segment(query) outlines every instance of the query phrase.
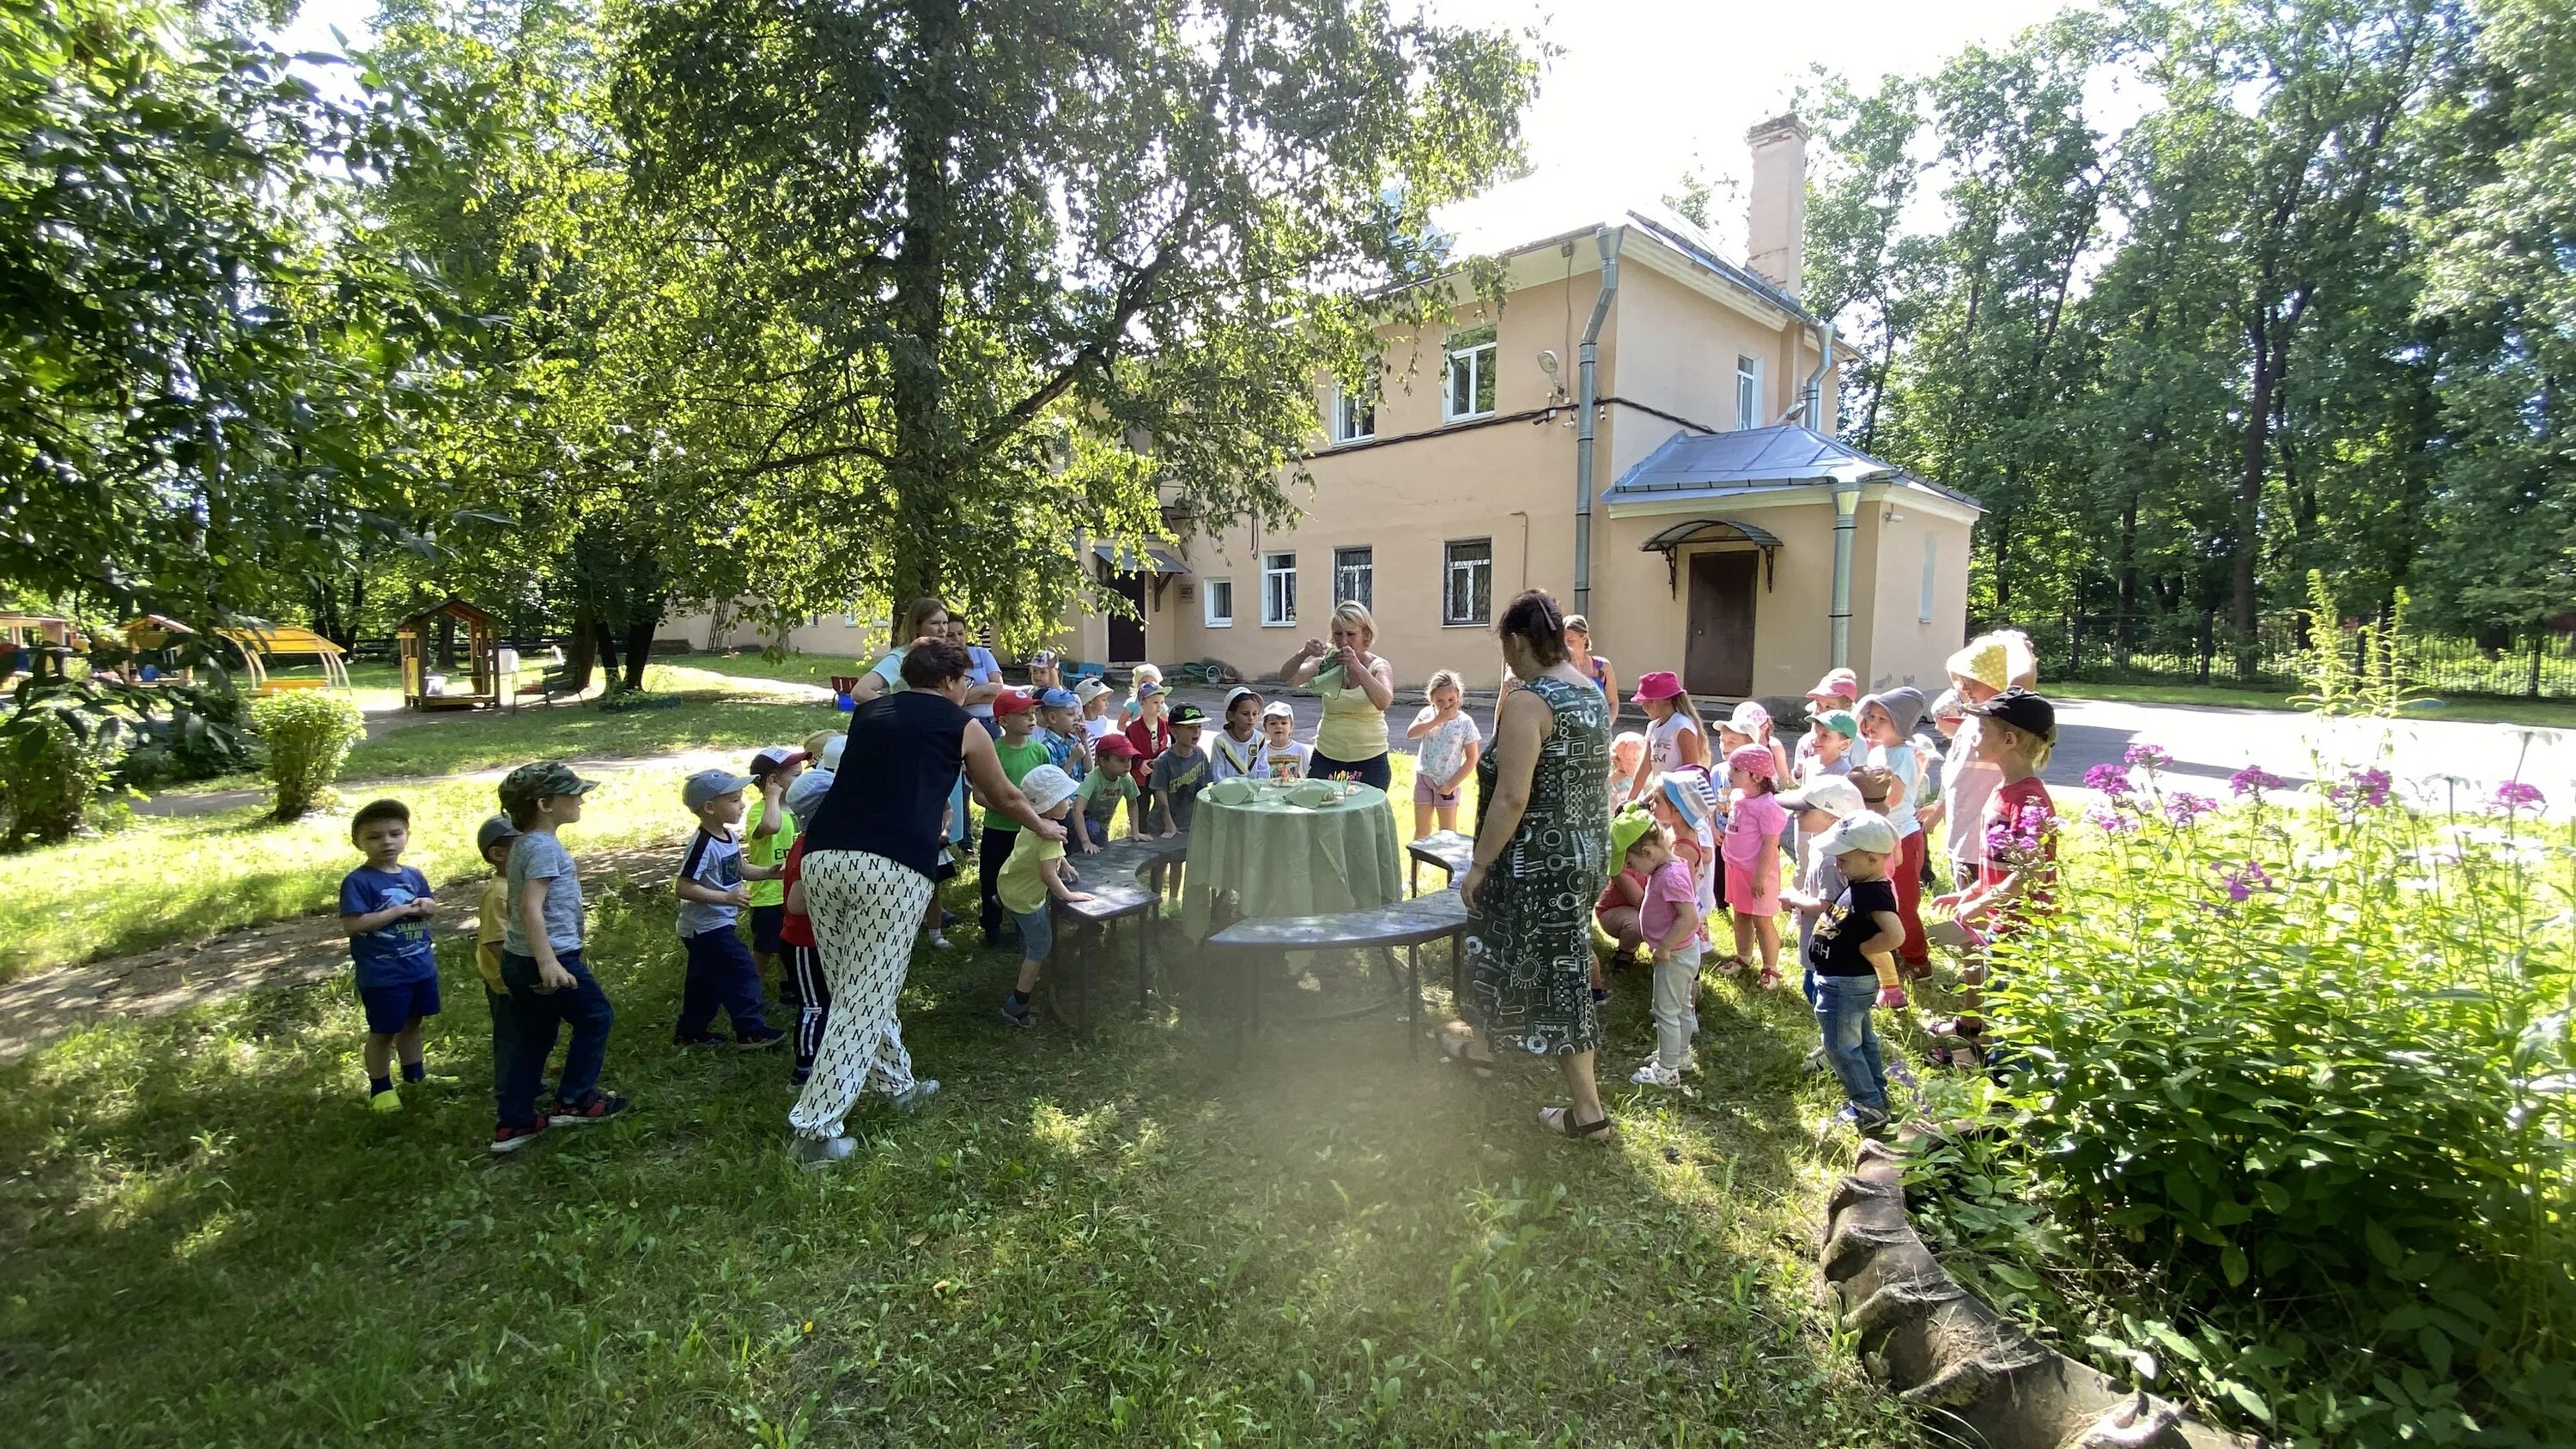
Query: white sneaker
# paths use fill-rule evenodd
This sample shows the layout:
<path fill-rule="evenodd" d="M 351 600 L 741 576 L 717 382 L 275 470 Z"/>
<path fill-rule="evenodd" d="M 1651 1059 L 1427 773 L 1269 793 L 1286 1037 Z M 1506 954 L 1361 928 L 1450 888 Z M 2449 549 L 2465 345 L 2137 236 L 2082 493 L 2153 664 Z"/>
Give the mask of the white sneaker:
<path fill-rule="evenodd" d="M 842 1135 L 826 1139 L 799 1137 L 792 1149 L 792 1154 L 801 1166 L 809 1171 L 824 1170 L 852 1156 L 860 1146 L 859 1140 L 852 1136 Z"/>
<path fill-rule="evenodd" d="M 1631 1074 L 1630 1081 L 1634 1084 L 1670 1088 L 1676 1088 L 1682 1085 L 1680 1071 L 1663 1067 L 1650 1060 Z"/>
<path fill-rule="evenodd" d="M 924 933 L 922 939 L 931 949 L 943 951 L 951 948 L 949 940 L 945 937 L 944 932 L 938 929 L 933 929 Z"/>

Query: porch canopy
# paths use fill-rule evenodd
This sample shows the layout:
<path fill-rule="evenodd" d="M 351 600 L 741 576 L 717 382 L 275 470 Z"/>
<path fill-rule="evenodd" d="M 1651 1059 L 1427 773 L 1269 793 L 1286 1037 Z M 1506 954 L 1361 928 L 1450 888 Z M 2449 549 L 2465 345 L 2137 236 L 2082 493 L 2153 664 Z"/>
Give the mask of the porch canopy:
<path fill-rule="evenodd" d="M 1120 573 L 1151 573 L 1157 575 L 1185 574 L 1189 571 L 1186 564 L 1176 556 L 1160 548 L 1148 546 L 1142 560 L 1125 548 L 1106 542 L 1096 542 L 1091 545 L 1094 556 L 1114 571 Z"/>
<path fill-rule="evenodd" d="M 1763 555 L 1765 592 L 1772 587 L 1775 556 L 1782 540 L 1756 524 L 1726 518 L 1693 518 L 1662 530 L 1643 542 L 1639 551 L 1662 553 L 1668 567 L 1668 590 L 1677 597 L 1677 556 L 1682 547 L 1706 543 L 1742 542 L 1759 546 Z"/>

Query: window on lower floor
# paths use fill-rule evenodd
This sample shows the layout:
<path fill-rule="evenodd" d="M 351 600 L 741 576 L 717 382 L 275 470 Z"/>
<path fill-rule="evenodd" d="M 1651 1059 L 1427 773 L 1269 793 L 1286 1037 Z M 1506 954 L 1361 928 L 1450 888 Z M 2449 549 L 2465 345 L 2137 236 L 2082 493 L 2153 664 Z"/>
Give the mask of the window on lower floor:
<path fill-rule="evenodd" d="M 1230 627 L 1233 622 L 1234 602 L 1234 581 L 1230 578 L 1212 578 L 1206 581 L 1204 596 L 1204 623 L 1210 627 Z"/>
<path fill-rule="evenodd" d="M 1365 607 L 1373 607 L 1373 549 L 1366 547 L 1336 549 L 1334 556 L 1334 603 L 1356 602 Z"/>
<path fill-rule="evenodd" d="M 1297 619 L 1296 583 L 1296 555 L 1292 552 L 1269 553 L 1263 556 L 1263 624 L 1267 626 L 1292 625 Z"/>
<path fill-rule="evenodd" d="M 1445 546 L 1445 578 L 1443 622 L 1448 625 L 1483 625 L 1489 622 L 1492 573 L 1492 547 L 1490 538 L 1447 542 Z"/>

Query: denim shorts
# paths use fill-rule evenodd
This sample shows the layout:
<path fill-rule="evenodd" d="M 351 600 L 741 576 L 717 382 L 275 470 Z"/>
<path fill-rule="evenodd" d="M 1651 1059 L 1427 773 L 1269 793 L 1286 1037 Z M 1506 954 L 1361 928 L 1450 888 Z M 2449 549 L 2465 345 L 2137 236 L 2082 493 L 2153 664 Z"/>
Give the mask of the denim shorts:
<path fill-rule="evenodd" d="M 1026 960 L 1043 961 L 1050 957 L 1054 937 L 1050 905 L 1042 902 L 1037 910 L 1024 914 L 1012 913 L 1021 934 L 1021 954 Z"/>

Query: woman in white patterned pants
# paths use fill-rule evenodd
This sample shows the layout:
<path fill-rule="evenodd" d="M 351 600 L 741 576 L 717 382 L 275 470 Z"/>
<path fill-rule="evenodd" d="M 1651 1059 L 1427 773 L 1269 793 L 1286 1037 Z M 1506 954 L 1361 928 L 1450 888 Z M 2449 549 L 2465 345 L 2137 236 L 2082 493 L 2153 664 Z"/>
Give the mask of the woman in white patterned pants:
<path fill-rule="evenodd" d="M 990 737 L 964 709 L 968 653 L 951 642 L 924 636 L 900 652 L 904 690 L 869 700 L 853 713 L 839 771 L 803 833 L 802 883 L 832 1006 L 810 1077 L 790 1114 L 801 1160 L 817 1168 L 847 1158 L 858 1145 L 845 1131 L 847 1116 L 864 1091 L 879 1091 L 901 1106 L 915 1106 L 938 1089 L 935 1080 L 914 1078 L 896 1012 L 918 930 L 932 902 L 941 843 L 940 819 L 961 768 L 983 804 L 1049 841 L 1063 839 L 1063 826 L 1040 817 L 1002 771 Z"/>

